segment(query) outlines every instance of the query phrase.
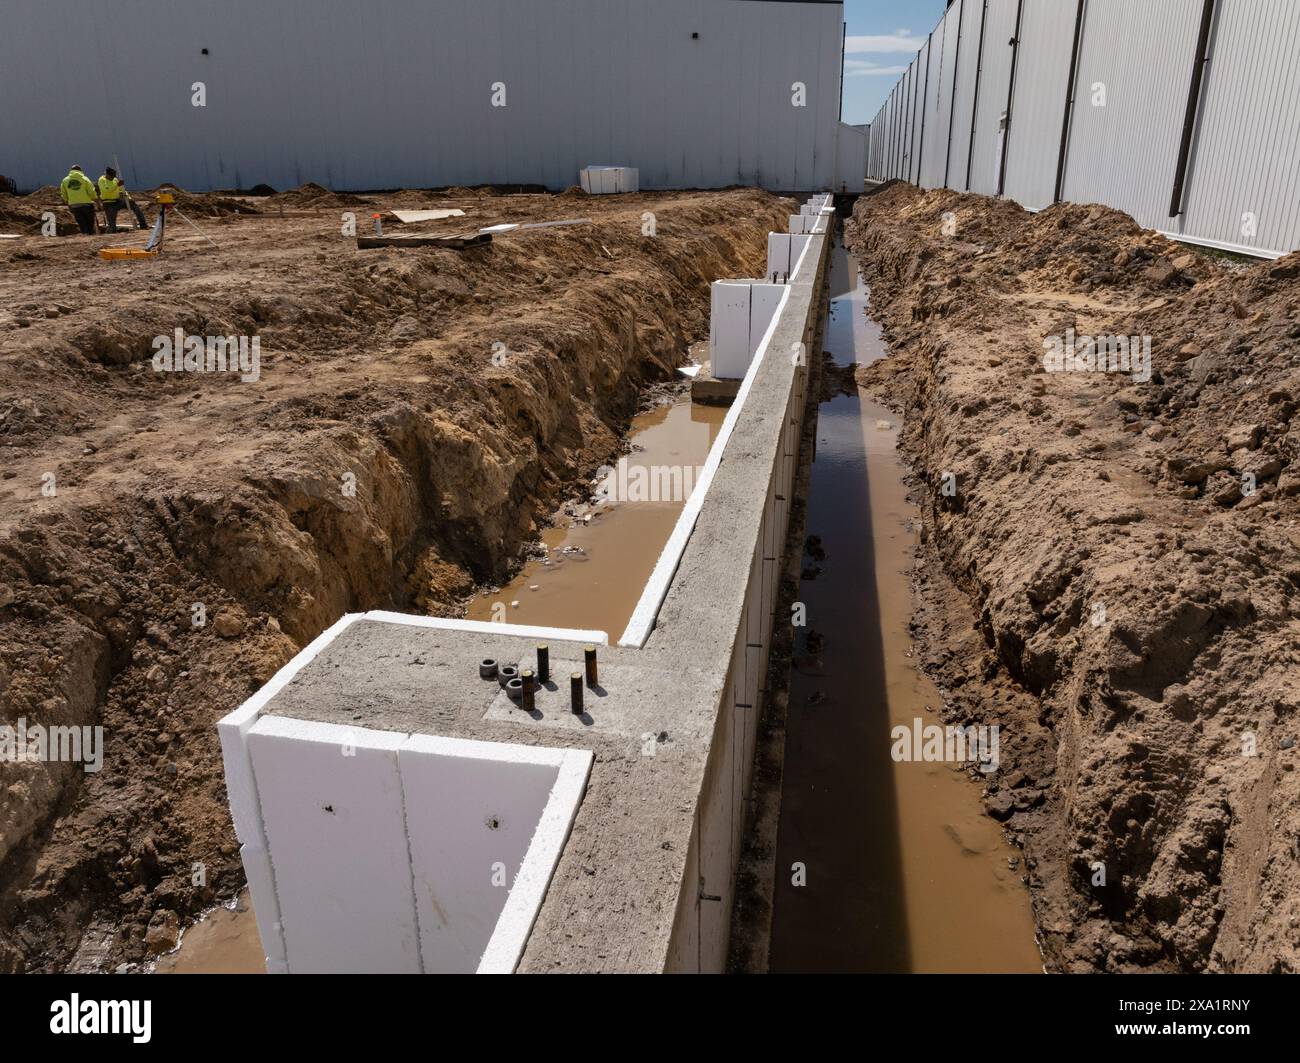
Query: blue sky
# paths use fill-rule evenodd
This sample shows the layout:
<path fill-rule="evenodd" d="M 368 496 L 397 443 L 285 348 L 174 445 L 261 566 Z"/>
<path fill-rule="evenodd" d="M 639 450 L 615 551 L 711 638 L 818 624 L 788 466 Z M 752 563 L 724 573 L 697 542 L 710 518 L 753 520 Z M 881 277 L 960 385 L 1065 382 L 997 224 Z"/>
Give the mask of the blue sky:
<path fill-rule="evenodd" d="M 867 123 L 873 118 L 902 72 L 912 60 L 928 34 L 939 21 L 947 5 L 946 0 L 844 0 L 844 14 L 847 30 L 843 110 L 844 120 L 851 124 Z"/>

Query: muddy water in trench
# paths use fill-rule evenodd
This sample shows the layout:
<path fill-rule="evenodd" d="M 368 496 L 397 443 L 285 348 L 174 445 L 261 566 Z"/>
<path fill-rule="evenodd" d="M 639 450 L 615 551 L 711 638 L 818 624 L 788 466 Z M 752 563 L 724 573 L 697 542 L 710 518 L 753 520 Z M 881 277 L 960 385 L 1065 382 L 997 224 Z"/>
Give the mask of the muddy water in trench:
<path fill-rule="evenodd" d="M 624 458 L 623 472 L 615 477 L 615 493 L 631 500 L 596 507 L 589 523 L 568 518 L 542 534 L 547 556 L 528 561 L 516 578 L 499 590 L 477 597 L 466 614 L 469 619 L 605 631 L 616 642 L 628 623 L 644 587 L 686 501 L 687 489 L 696 479 L 727 412 L 726 408 L 694 405 L 687 399 L 635 417 L 628 436 L 632 449 Z"/>
<path fill-rule="evenodd" d="M 789 701 L 770 964 L 773 971 L 936 972 L 1032 972 L 1041 970 L 1027 891 L 1007 863 L 1018 855 L 983 811 L 976 787 L 951 763 L 896 763 L 890 755 L 893 726 L 943 723 L 928 707 L 942 704 L 938 689 L 916 668 L 907 624 L 913 610 L 909 574 L 920 516 L 907 499 L 894 415 L 857 392 L 821 404 L 807 513 L 807 534 L 820 537 L 824 560 L 804 555 L 804 569 L 820 568 L 815 579 L 801 581 L 799 596 L 807 608 L 807 627 L 799 633 Z M 840 365 L 869 362 L 886 355 L 878 328 L 866 315 L 867 295 L 852 257 L 836 246 L 831 274 L 831 298 L 824 345 Z M 796 861 L 806 867 L 806 885 L 791 883 Z"/>
<path fill-rule="evenodd" d="M 695 481 L 727 412 L 725 408 L 692 405 L 688 399 L 634 417 L 628 435 L 630 447 L 621 481 L 624 495 L 633 499 L 595 507 L 590 522 L 568 520 L 542 533 L 548 556 L 529 561 L 517 577 L 501 589 L 475 599 L 467 614 L 468 619 L 491 620 L 503 617 L 507 623 L 605 630 L 614 641 L 621 635 L 683 507 L 689 484 Z M 265 973 L 265 964 L 255 919 L 245 890 L 236 909 L 218 908 L 185 933 L 179 949 L 157 961 L 156 973 Z M 680 490 L 663 491 L 649 487 L 652 470 L 658 483 L 682 485 Z"/>
<path fill-rule="evenodd" d="M 183 933 L 180 948 L 159 958 L 154 971 L 160 974 L 228 974 L 265 973 L 265 959 L 247 888 L 237 896 L 234 908 L 218 907 Z"/>

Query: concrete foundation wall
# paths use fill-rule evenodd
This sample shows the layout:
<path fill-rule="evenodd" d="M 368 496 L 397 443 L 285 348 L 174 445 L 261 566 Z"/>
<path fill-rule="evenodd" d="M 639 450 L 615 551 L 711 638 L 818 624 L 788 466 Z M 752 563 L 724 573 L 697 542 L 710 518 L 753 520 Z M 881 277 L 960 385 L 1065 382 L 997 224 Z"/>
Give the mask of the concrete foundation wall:
<path fill-rule="evenodd" d="M 701 476 L 617 646 L 598 633 L 376 613 L 344 617 L 219 725 L 232 809 L 271 970 L 720 971 L 726 962 L 737 866 L 774 624 L 790 621 L 773 615 L 805 401 L 808 357 L 817 355 L 829 235 L 808 236 L 797 265 L 780 297 Z M 549 644 L 552 681 L 538 688 L 534 709 L 523 711 L 477 669 L 484 658 L 530 667 L 539 640 Z M 572 713 L 564 677 L 580 669 L 586 642 L 599 648 L 600 683 L 586 688 L 583 714 Z M 497 862 L 506 865 L 508 894 L 490 881 Z M 521 863 L 519 845 L 535 823 Z"/>
<path fill-rule="evenodd" d="M 787 530 L 807 386 L 807 364 L 792 364 L 795 343 L 810 351 L 820 324 L 820 297 L 830 244 L 827 237 L 813 237 L 800 282 L 792 292 L 772 344 L 773 359 L 763 367 L 784 382 L 785 400 L 765 425 L 764 451 L 754 456 L 770 470 L 761 487 L 762 513 L 755 525 L 739 525 L 731 547 L 749 556 L 742 610 L 735 625 L 729 667 L 717 709 L 704 780 L 674 922 L 666 971 L 716 973 L 725 969 L 738 859 L 747 812 L 758 725 L 766 694 L 764 686 L 774 624 L 790 622 L 788 617 L 775 617 L 781 554 Z"/>

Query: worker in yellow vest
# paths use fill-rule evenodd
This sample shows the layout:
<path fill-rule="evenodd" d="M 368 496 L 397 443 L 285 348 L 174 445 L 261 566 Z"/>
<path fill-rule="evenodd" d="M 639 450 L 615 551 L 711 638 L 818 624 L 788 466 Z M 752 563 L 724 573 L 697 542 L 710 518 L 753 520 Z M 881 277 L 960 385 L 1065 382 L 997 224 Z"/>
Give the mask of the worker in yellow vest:
<path fill-rule="evenodd" d="M 103 204 L 108 232 L 117 232 L 116 219 L 124 201 L 134 215 L 139 229 L 147 229 L 147 222 L 140 207 L 131 199 L 123 182 L 113 167 L 106 167 L 104 174 L 98 179 L 98 195 Z"/>
<path fill-rule="evenodd" d="M 95 234 L 95 213 L 98 193 L 95 185 L 86 175 L 80 166 L 74 164 L 60 185 L 60 194 L 63 201 L 69 208 L 82 234 Z"/>

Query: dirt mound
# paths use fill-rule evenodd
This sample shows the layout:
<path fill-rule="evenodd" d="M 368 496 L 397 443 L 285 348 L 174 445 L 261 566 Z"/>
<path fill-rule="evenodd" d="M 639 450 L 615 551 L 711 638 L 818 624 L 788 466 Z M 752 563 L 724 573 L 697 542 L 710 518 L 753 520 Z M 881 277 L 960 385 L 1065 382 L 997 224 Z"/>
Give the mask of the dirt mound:
<path fill-rule="evenodd" d="M 0 231 L 25 235 L 32 235 L 40 231 L 42 223 L 42 210 L 35 207 L 27 207 L 21 197 L 0 196 Z M 75 223 L 65 222 L 62 229 L 76 231 Z"/>
<path fill-rule="evenodd" d="M 60 235 L 77 234 L 78 228 L 62 201 L 57 186 L 44 186 L 25 196 L 0 196 L 0 230 L 26 235 L 34 235 L 40 232 L 44 221 L 45 212 L 54 212 L 56 220 L 56 232 Z"/>
<path fill-rule="evenodd" d="M 241 200 L 218 193 L 192 193 L 175 186 L 163 185 L 137 196 L 143 200 L 143 205 L 150 206 L 155 202 L 158 191 L 164 187 L 174 194 L 176 204 L 186 215 L 216 219 L 239 215 L 255 215 L 259 213 L 258 208 Z"/>
<path fill-rule="evenodd" d="M 641 237 L 640 205 L 594 204 L 592 225 L 534 231 L 463 254 L 434 248 L 364 252 L 307 216 L 273 224 L 231 218 L 218 245 L 113 270 L 75 241 L 43 241 L 4 274 L 0 340 L 0 722 L 104 726 L 104 763 L 97 774 L 68 763 L 0 763 L 0 970 L 43 970 L 141 959 L 149 926 L 187 920 L 240 887 L 243 876 L 226 806 L 215 724 L 342 612 L 381 607 L 457 614 L 467 586 L 500 583 L 558 503 L 619 449 L 619 435 L 645 384 L 664 379 L 691 343 L 708 333 L 709 283 L 718 276 L 753 275 L 765 262 L 766 235 L 790 210 L 788 201 L 752 193 L 663 195 L 654 200 L 658 237 Z M 261 357 L 255 380 L 230 372 L 158 373 L 151 364 L 155 341 L 179 328 L 187 335 L 259 337 Z M 550 198 L 468 204 L 486 218 L 498 202 L 544 214 Z"/>
<path fill-rule="evenodd" d="M 332 209 L 366 204 L 368 201 L 361 197 L 346 193 L 336 193 L 318 184 L 309 182 L 296 188 L 266 196 L 266 209 L 275 209 L 281 207 L 299 209 Z"/>
<path fill-rule="evenodd" d="M 954 716 L 1001 723 L 1009 735 L 1049 734 L 1022 746 L 985 799 L 1026 849 L 1040 928 L 1051 965 L 1066 970 L 1296 971 L 1300 963 L 1294 927 L 1300 922 L 1300 684 L 1300 426 L 1300 255 L 1237 269 L 1171 242 L 1105 207 L 1065 205 L 1031 215 L 1004 201 L 897 186 L 860 202 L 847 229 L 895 356 L 860 372 L 860 382 L 907 412 L 905 445 L 927 489 L 925 541 L 952 581 L 970 596 L 982 640 L 942 620 L 925 626 L 926 658 L 948 690 Z"/>

